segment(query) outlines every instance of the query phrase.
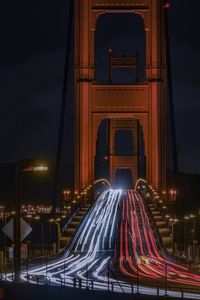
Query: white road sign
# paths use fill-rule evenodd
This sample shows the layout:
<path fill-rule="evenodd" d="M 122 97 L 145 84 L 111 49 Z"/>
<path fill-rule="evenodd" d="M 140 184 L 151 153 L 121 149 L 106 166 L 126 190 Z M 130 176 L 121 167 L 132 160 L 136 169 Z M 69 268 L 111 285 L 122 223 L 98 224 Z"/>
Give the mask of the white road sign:
<path fill-rule="evenodd" d="M 3 232 L 13 241 L 14 241 L 14 219 L 12 218 L 2 229 Z M 21 230 L 21 242 L 29 235 L 32 230 L 32 228 L 22 217 L 21 220 L 21 226 L 20 224 Z"/>

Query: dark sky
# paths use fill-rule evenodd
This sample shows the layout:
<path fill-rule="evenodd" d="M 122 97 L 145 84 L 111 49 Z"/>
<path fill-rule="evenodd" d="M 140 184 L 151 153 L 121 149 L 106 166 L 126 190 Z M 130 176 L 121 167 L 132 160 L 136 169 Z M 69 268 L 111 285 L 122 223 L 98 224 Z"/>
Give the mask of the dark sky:
<path fill-rule="evenodd" d="M 57 140 L 59 113 L 65 57 L 65 46 L 67 27 L 68 1 L 56 0 L 12 1 L 1 1 L 0 8 L 0 40 L 1 44 L 0 55 L 0 97 L 1 101 L 0 120 L 0 134 L 1 138 L 0 157 L 0 162 L 15 162 L 22 157 L 40 157 L 54 161 Z M 172 56 L 172 64 L 178 147 L 179 163 L 181 171 L 200 173 L 200 140 L 199 136 L 200 128 L 200 39 L 198 22 L 199 18 L 200 0 L 171 0 L 173 5 L 169 14 L 170 28 L 170 41 Z M 112 27 L 118 29 L 113 36 L 112 45 L 116 43 L 117 39 L 122 43 L 127 40 L 132 32 L 127 31 L 124 36 L 123 26 L 117 26 L 114 19 L 111 19 Z M 66 123 L 66 134 L 68 141 L 65 146 L 66 156 L 70 157 L 73 150 L 72 143 L 73 127 Z M 109 41 L 103 33 L 99 41 L 98 51 L 110 47 Z M 72 91 L 70 91 L 68 115 L 72 115 L 73 111 L 72 98 Z M 107 33 L 106 21 L 100 31 Z M 122 17 L 121 23 L 128 24 L 127 18 Z M 71 83 L 73 79 L 71 75 Z"/>

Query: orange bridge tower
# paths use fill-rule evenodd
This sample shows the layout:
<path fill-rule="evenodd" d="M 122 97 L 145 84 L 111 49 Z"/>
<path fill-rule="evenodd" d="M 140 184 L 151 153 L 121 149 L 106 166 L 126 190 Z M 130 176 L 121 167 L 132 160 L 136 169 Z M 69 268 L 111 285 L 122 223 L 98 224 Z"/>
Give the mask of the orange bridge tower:
<path fill-rule="evenodd" d="M 164 0 L 74 0 L 75 6 L 75 128 L 76 132 L 75 143 L 75 184 L 77 189 L 82 189 L 94 181 L 95 165 L 96 144 L 98 129 L 103 119 L 125 120 L 126 119 L 138 121 L 142 129 L 145 147 L 146 178 L 148 182 L 158 189 L 164 188 L 166 183 L 166 68 L 165 32 L 164 23 Z M 106 83 L 101 83 L 96 80 L 95 75 L 95 37 L 96 27 L 100 17 L 109 13 L 129 13 L 140 15 L 143 20 L 146 42 L 146 67 L 145 71 L 146 79 L 142 81 L 137 80 L 132 84 L 112 84 L 112 78 Z M 112 67 L 121 67 L 128 64 L 128 66 L 137 69 L 137 56 L 128 60 L 115 58 L 110 55 L 110 77 L 112 77 Z M 110 174 L 116 173 L 111 170 Z"/>

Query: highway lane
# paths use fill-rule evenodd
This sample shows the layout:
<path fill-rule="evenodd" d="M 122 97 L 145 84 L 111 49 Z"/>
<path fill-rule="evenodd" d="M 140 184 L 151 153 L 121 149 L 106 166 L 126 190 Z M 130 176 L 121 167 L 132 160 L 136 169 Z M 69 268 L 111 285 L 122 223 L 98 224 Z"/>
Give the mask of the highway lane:
<path fill-rule="evenodd" d="M 153 282 L 158 281 L 163 282 L 166 277 L 168 282 L 179 284 L 185 287 L 188 286 L 200 287 L 200 276 L 192 273 L 189 269 L 178 264 L 170 260 L 169 256 L 162 251 L 156 238 L 151 227 L 147 213 L 145 209 L 143 200 L 139 193 L 133 190 L 129 190 L 127 195 L 122 204 L 122 220 L 120 226 L 120 268 L 123 274 L 129 277 L 135 278 L 139 275 L 140 278 L 150 279 Z"/>
<path fill-rule="evenodd" d="M 29 271 L 29 275 L 33 278 L 36 276 L 48 276 L 52 283 L 60 284 L 60 277 L 64 282 L 73 277 L 84 279 L 88 278 L 95 279 L 104 275 L 107 271 L 106 266 L 108 266 L 114 256 L 115 250 L 115 245 L 120 204 L 122 191 L 120 190 L 108 190 L 99 197 L 82 223 L 71 244 L 62 258 L 53 263 L 48 265 L 48 271 L 44 265 Z M 26 274 L 22 275 L 23 280 L 26 280 Z"/>

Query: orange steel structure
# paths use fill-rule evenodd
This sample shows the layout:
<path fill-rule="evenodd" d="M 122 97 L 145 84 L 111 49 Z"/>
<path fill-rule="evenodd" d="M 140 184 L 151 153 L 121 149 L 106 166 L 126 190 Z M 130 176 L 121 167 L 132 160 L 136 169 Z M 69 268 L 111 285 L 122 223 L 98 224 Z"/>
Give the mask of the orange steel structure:
<path fill-rule="evenodd" d="M 118 170 L 122 169 L 126 169 L 131 170 L 132 176 L 133 185 L 135 184 L 138 178 L 138 125 L 138 121 L 135 119 L 131 119 L 125 118 L 127 119 L 111 119 L 109 123 L 109 141 L 110 139 L 109 146 L 109 153 L 110 175 L 110 181 L 111 185 L 115 185 L 116 174 Z M 116 152 L 116 144 L 115 146 L 116 138 L 116 133 L 121 130 L 126 131 L 128 131 L 132 133 L 132 137 L 134 141 L 132 147 L 131 152 L 128 156 L 118 155 Z M 124 148 L 127 145 L 123 145 Z"/>
<path fill-rule="evenodd" d="M 164 0 L 74 0 L 75 6 L 75 87 L 76 111 L 75 122 L 76 128 L 75 151 L 75 184 L 77 189 L 83 188 L 94 181 L 94 161 L 96 150 L 96 142 L 98 129 L 102 120 L 106 118 L 111 119 L 135 119 L 139 121 L 143 131 L 145 145 L 146 167 L 146 173 L 147 181 L 152 184 L 155 188 L 160 189 L 165 188 L 166 176 L 166 65 L 165 35 L 164 24 Z M 146 80 L 142 82 L 137 82 L 133 84 L 115 84 L 107 83 L 103 84 L 95 81 L 95 64 L 94 57 L 95 45 L 94 45 L 96 25 L 100 16 L 107 13 L 128 13 L 139 14 L 142 18 L 144 22 L 144 28 L 146 35 Z"/>

